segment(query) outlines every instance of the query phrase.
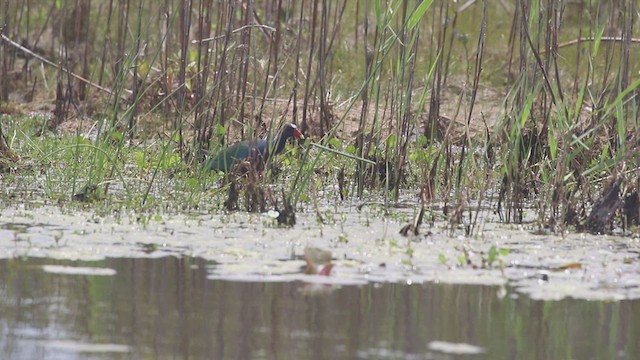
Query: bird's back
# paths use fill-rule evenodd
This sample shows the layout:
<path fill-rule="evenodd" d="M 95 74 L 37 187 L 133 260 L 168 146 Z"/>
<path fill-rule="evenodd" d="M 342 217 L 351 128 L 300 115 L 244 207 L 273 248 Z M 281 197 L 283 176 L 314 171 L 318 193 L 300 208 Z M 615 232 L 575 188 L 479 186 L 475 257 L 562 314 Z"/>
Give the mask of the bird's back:
<path fill-rule="evenodd" d="M 220 151 L 216 157 L 210 159 L 206 166 L 212 170 L 216 170 L 226 172 L 232 169 L 237 162 L 252 156 L 264 156 L 267 151 L 267 141 L 263 140 L 257 141 L 243 141 L 233 145 L 227 149 Z"/>

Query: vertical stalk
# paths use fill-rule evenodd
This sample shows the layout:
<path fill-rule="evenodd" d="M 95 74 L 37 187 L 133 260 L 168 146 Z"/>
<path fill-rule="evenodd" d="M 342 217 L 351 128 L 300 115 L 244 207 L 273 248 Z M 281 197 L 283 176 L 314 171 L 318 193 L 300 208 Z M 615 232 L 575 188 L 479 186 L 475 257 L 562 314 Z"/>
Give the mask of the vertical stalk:
<path fill-rule="evenodd" d="M 318 4 L 320 0 L 314 0 L 312 12 L 311 37 L 309 51 L 306 75 L 305 87 L 305 91 L 303 101 L 303 116 L 301 126 L 301 131 L 306 131 L 307 127 L 307 118 L 309 102 L 309 98 L 312 90 L 311 87 L 311 70 L 315 51 L 316 43 L 316 26 L 318 15 Z"/>

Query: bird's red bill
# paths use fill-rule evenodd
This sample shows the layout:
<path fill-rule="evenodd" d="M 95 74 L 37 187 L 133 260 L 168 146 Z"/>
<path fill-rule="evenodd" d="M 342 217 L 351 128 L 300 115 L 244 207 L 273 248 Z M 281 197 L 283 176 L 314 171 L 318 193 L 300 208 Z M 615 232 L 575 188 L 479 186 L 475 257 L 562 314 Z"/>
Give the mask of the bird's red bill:
<path fill-rule="evenodd" d="M 293 136 L 298 139 L 304 139 L 304 136 L 300 130 L 296 128 L 294 128 L 293 131 Z"/>

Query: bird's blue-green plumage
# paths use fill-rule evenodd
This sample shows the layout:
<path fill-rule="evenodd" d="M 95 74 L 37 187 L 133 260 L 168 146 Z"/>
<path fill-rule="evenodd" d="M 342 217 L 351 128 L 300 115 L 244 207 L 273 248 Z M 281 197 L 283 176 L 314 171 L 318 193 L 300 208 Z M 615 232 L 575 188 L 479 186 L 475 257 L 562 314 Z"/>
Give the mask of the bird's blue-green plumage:
<path fill-rule="evenodd" d="M 295 125 L 291 124 L 287 124 L 275 141 L 275 144 L 264 139 L 255 141 L 241 141 L 221 151 L 207 162 L 206 166 L 212 170 L 216 170 L 226 172 L 232 169 L 237 162 L 250 157 L 261 157 L 264 162 L 270 156 L 269 152 L 272 148 L 274 154 L 278 154 L 284 150 L 287 140 L 292 137 L 299 138 L 305 138 Z"/>

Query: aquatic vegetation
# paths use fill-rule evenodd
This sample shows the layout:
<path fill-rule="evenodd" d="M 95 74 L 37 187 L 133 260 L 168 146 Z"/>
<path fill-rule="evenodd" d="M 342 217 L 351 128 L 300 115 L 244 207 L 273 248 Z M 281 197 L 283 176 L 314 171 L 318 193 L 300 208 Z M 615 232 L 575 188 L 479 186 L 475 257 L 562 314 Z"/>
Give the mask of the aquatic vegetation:
<path fill-rule="evenodd" d="M 512 10 L 486 1 L 461 8 L 447 2 L 373 1 L 309 6 L 268 1 L 249 8 L 232 9 L 229 3 L 211 3 L 195 9 L 191 3 L 176 2 L 170 13 L 158 18 L 160 4 L 141 4 L 140 14 L 119 3 L 106 6 L 121 18 L 99 17 L 91 27 L 78 19 L 94 19 L 97 10 L 95 5 L 62 4 L 58 23 L 41 23 L 41 15 L 50 9 L 41 3 L 16 11 L 22 4 L 11 2 L 2 42 L 14 52 L 4 52 L 1 98 L 6 113 L 0 128 L 0 170 L 12 194 L 33 194 L 67 207 L 93 207 L 102 214 L 135 212 L 142 215 L 186 211 L 268 211 L 277 205 L 289 214 L 309 210 L 320 199 L 330 199 L 335 203 L 380 202 L 383 216 L 408 216 L 393 209 L 408 201 L 416 216 L 403 233 L 418 236 L 419 226 L 446 218 L 451 234 L 478 235 L 487 219 L 509 223 L 534 221 L 539 230 L 607 232 L 615 231 L 634 232 L 638 224 L 639 159 L 637 81 L 631 75 L 639 70 L 630 41 L 639 29 L 616 17 L 633 19 L 632 11 L 603 4 L 617 15 L 604 19 L 595 8 L 565 12 L 561 4 L 519 3 Z M 288 148 L 277 134 L 288 123 L 296 124 L 309 139 Z M 270 137 L 277 145 L 273 150 L 284 154 L 265 163 L 250 161 L 252 149 L 265 160 Z M 52 98 L 52 111 L 29 112 L 36 107 L 35 97 Z M 207 170 L 214 168 L 226 171 L 238 161 L 243 171 L 228 177 Z M 198 29 L 178 25 L 179 14 L 191 14 Z M 63 36 L 49 39 L 43 31 L 32 31 L 35 24 Z M 66 49 L 58 63 L 48 47 Z M 1 197 L 6 204 L 19 197 L 6 192 Z M 43 64 L 38 75 L 29 71 L 35 63 Z M 10 37 L 29 33 L 21 44 Z M 281 217 L 282 224 L 294 224 L 293 217 Z M 213 27 L 210 13 L 221 14 Z M 500 19 L 499 23 L 486 20 L 489 13 Z M 507 20 L 519 26 L 504 27 Z M 14 71 L 25 76 L 9 78 Z"/>

